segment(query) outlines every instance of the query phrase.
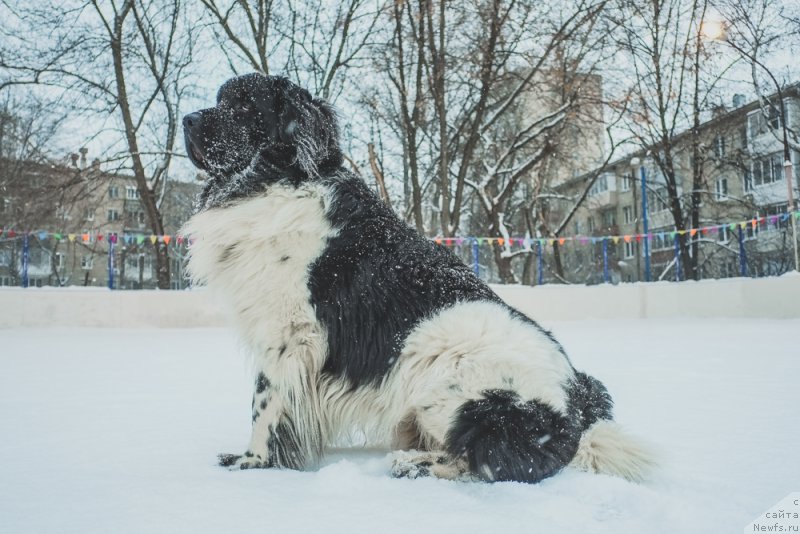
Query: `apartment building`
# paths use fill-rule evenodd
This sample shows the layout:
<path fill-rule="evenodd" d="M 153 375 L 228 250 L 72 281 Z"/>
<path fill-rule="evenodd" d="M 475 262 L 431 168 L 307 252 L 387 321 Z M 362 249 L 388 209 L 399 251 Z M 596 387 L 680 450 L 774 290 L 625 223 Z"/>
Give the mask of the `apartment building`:
<path fill-rule="evenodd" d="M 101 170 L 98 160 L 86 165 L 86 153 L 83 149 L 81 156 L 74 154 L 65 162 L 3 162 L 0 167 L 0 230 L 0 286 L 18 286 L 22 284 L 23 268 L 26 254 L 28 283 L 32 286 L 108 286 L 111 275 L 114 288 L 136 289 L 156 287 L 155 260 L 147 216 L 133 176 Z M 174 235 L 191 214 L 192 204 L 199 186 L 195 183 L 172 181 L 167 184 L 162 210 L 166 233 Z M 178 289 L 186 286 L 183 270 L 184 248 L 171 246 L 171 287 Z M 109 270 L 110 236 L 115 236 L 113 247 L 113 267 Z"/>
<path fill-rule="evenodd" d="M 700 126 L 703 185 L 701 192 L 700 225 L 692 239 L 698 242 L 698 268 L 702 278 L 740 276 L 743 262 L 749 276 L 762 276 L 780 274 L 793 267 L 792 232 L 786 215 L 789 211 L 788 192 L 783 166 L 783 128 L 787 127 L 790 137 L 800 128 L 800 82 L 782 90 L 785 126 L 778 105 L 765 106 L 759 101 L 745 102 L 738 94 L 728 108 L 717 107 L 712 118 Z M 641 169 L 645 174 L 648 229 L 652 279 L 675 279 L 677 265 L 674 242 L 675 224 L 664 177 L 651 156 L 660 149 L 657 145 L 638 151 L 563 183 L 559 190 L 572 198 L 585 188 L 588 180 L 600 172 L 587 197 L 573 219 L 568 235 L 591 236 L 634 236 L 643 232 Z M 644 280 L 644 241 L 621 237 L 606 243 L 611 282 Z M 578 280 L 592 284 L 603 281 L 602 239 L 593 244 L 563 252 L 574 273 L 582 270 L 584 277 Z M 679 199 L 687 209 L 692 188 L 693 165 L 690 132 L 683 132 L 673 139 Z M 797 200 L 800 156 L 796 150 L 790 151 L 794 167 L 794 195 Z M 758 218 L 758 224 L 731 228 L 730 223 Z M 554 209 L 554 219 L 564 215 L 567 205 Z M 777 95 L 772 95 L 770 102 L 777 105 Z M 691 225 L 684 221 L 686 229 L 691 230 Z M 742 248 L 738 241 L 742 231 Z"/>

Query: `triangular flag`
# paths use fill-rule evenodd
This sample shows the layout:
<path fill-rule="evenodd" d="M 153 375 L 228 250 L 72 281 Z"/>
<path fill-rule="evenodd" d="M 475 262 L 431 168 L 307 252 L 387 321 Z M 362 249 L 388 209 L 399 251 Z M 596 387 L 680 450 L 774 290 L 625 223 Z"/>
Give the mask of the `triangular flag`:
<path fill-rule="evenodd" d="M 747 222 L 745 221 L 743 222 L 741 222 L 739 226 L 740 226 L 741 229 L 745 229 L 747 225 Z"/>
<path fill-rule="evenodd" d="M 8 237 L 11 238 L 15 237 L 17 234 L 15 230 L 11 229 L 7 232 Z"/>
<path fill-rule="evenodd" d="M 84 233 L 81 237 L 83 242 L 89 242 L 90 240 L 90 234 L 88 233 Z"/>
<path fill-rule="evenodd" d="M 559 240 L 559 244 L 561 245 L 565 245 L 564 244 L 566 240 L 565 238 L 560 238 Z"/>
<path fill-rule="evenodd" d="M 57 240 L 55 241 L 60 241 L 62 238 L 62 234 L 58 233 L 56 233 L 52 236 Z"/>
<path fill-rule="evenodd" d="M 693 238 L 697 233 L 697 229 L 693 229 L 695 228 L 691 229 L 689 233 Z"/>
<path fill-rule="evenodd" d="M 556 241 L 555 239 L 550 239 L 548 242 L 550 246 L 554 246 L 554 245 Z"/>
<path fill-rule="evenodd" d="M 38 236 L 39 240 L 43 241 L 44 240 L 47 238 L 48 234 L 46 231 L 42 231 L 38 233 Z"/>
<path fill-rule="evenodd" d="M 98 233 L 96 237 L 97 241 L 100 242 L 102 241 L 104 237 L 103 234 Z"/>
<path fill-rule="evenodd" d="M 168 245 L 171 240 L 171 236 L 167 235 L 164 235 L 163 238 L 164 243 L 167 245 Z"/>
<path fill-rule="evenodd" d="M 497 241 L 500 246 L 504 245 L 504 239 L 502 238 L 498 238 Z"/>
<path fill-rule="evenodd" d="M 441 245 L 442 243 L 442 239 L 438 238 L 435 238 L 434 240 L 436 244 L 437 244 Z"/>
<path fill-rule="evenodd" d="M 623 238 L 625 242 L 630 243 L 632 239 L 633 238 L 629 235 L 624 235 Z"/>
<path fill-rule="evenodd" d="M 140 245 L 144 243 L 145 239 L 145 236 L 143 235 L 140 235 L 136 236 L 136 243 Z"/>
<path fill-rule="evenodd" d="M 176 237 L 176 241 L 178 245 L 181 245 L 184 241 L 184 236 L 180 235 L 179 235 Z"/>
<path fill-rule="evenodd" d="M 70 242 L 74 242 L 76 238 L 76 235 L 74 234 L 68 234 L 68 239 Z"/>
<path fill-rule="evenodd" d="M 754 218 L 751 222 L 752 228 L 755 229 L 757 227 L 758 223 L 758 219 Z"/>
<path fill-rule="evenodd" d="M 157 242 L 158 238 L 156 235 L 151 235 L 150 238 L 151 243 L 154 244 Z"/>
<path fill-rule="evenodd" d="M 615 243 L 613 244 L 618 244 L 620 237 L 618 236 L 612 236 L 612 241 Z"/>

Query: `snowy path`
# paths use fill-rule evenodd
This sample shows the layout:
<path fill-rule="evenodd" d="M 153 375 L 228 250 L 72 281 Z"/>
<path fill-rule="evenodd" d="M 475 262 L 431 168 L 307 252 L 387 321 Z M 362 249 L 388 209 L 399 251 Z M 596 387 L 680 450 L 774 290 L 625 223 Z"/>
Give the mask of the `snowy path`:
<path fill-rule="evenodd" d="M 797 343 L 800 321 L 733 320 L 651 321 L 557 323 L 547 324 L 564 343 L 576 366 L 601 378 L 615 397 L 619 421 L 660 446 L 664 465 L 655 481 L 641 487 L 608 477 L 568 471 L 535 486 L 511 483 L 469 484 L 430 480 L 393 480 L 386 475 L 389 464 L 385 451 L 336 451 L 318 472 L 264 471 L 228 472 L 213 463 L 218 452 L 240 452 L 248 438 L 250 394 L 245 362 L 228 330 L 0 329 L 0 532 L 116 533 L 359 532 L 449 533 L 454 532 L 618 533 L 741 532 L 745 524 L 790 492 L 800 490 L 800 424 L 800 353 Z"/>

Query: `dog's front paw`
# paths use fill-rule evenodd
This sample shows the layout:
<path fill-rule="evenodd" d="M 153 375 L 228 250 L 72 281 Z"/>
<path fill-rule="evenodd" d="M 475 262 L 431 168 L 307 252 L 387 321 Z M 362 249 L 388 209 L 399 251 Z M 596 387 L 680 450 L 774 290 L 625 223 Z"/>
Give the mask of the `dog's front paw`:
<path fill-rule="evenodd" d="M 220 466 L 225 467 L 232 471 L 250 469 L 260 469 L 272 467 L 267 460 L 266 462 L 260 455 L 255 455 L 248 451 L 244 455 L 226 454 L 222 454 L 218 455 L 218 462 Z"/>

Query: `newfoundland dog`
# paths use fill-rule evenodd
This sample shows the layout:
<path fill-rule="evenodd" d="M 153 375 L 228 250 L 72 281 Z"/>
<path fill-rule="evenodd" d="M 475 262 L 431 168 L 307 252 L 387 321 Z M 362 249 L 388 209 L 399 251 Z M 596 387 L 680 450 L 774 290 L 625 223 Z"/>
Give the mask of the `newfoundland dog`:
<path fill-rule="evenodd" d="M 398 448 L 391 471 L 394 476 L 537 482 L 570 465 L 640 481 L 653 463 L 645 448 L 612 423 L 612 401 L 602 383 L 575 369 L 555 337 L 528 317 L 507 305 L 449 250 L 430 241 L 403 222 L 360 178 L 344 168 L 335 111 L 326 103 L 283 77 L 252 74 L 231 79 L 219 89 L 216 106 L 186 115 L 183 120 L 187 152 L 192 163 L 208 175 L 194 215 L 183 230 L 193 238 L 188 269 L 196 282 L 208 286 L 223 298 L 255 363 L 251 440 L 244 453 L 219 455 L 220 464 L 233 469 L 284 467 L 298 470 L 314 465 L 328 446 L 354 435 Z"/>

